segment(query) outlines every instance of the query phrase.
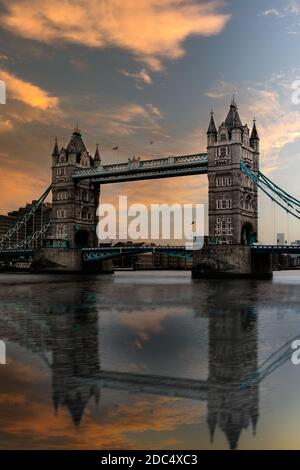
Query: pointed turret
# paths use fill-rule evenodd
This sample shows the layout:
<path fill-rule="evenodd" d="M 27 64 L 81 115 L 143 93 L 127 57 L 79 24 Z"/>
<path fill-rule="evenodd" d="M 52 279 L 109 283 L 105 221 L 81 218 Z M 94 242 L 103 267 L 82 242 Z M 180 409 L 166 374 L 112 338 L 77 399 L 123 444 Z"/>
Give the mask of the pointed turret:
<path fill-rule="evenodd" d="M 255 151 L 259 153 L 259 141 L 260 141 L 256 126 L 256 122 L 255 117 L 253 121 L 253 126 L 250 138 L 250 145 Z"/>
<path fill-rule="evenodd" d="M 232 99 L 229 111 L 225 121 L 225 125 L 230 132 L 234 129 L 242 129 L 242 123 L 238 112 L 238 108 L 235 100 L 235 96 L 233 94 L 233 99 Z"/>
<path fill-rule="evenodd" d="M 257 140 L 258 141 L 260 140 L 259 137 L 256 126 L 256 122 L 255 117 L 253 121 L 253 126 L 250 138 L 251 141 Z"/>
<path fill-rule="evenodd" d="M 54 148 L 52 154 L 53 157 L 58 157 L 59 155 L 59 150 L 58 146 L 57 137 L 55 139 L 55 143 Z"/>
<path fill-rule="evenodd" d="M 211 117 L 208 129 L 207 134 L 208 147 L 213 145 L 217 140 L 217 131 L 216 126 L 214 120 L 214 113 L 212 109 L 211 113 Z"/>
<path fill-rule="evenodd" d="M 211 113 L 211 117 L 207 133 L 208 135 L 211 134 L 215 134 L 216 136 L 217 132 L 216 125 L 215 126 L 214 117 L 214 113 L 212 109 Z"/>
<path fill-rule="evenodd" d="M 84 152 L 88 153 L 85 145 L 82 138 L 80 128 L 79 130 L 78 123 L 75 127 L 72 135 L 66 150 L 67 155 L 72 157 L 71 159 L 72 163 L 80 163 L 81 157 L 81 156 Z"/>
<path fill-rule="evenodd" d="M 209 414 L 207 421 L 208 426 L 210 435 L 210 442 L 213 443 L 214 441 L 214 437 L 217 421 L 217 413 L 215 412 L 213 412 Z"/>
<path fill-rule="evenodd" d="M 96 144 L 96 149 L 94 157 L 94 161 L 95 165 L 100 165 L 101 163 L 101 158 L 99 148 L 99 144 Z"/>

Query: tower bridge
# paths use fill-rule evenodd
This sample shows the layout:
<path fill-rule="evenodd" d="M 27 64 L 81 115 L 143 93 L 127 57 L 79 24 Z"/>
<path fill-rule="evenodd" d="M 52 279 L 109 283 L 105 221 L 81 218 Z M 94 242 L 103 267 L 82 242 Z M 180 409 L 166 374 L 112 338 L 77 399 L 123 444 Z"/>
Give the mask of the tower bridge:
<path fill-rule="evenodd" d="M 102 185 L 116 183 L 194 175 L 208 175 L 208 237 L 203 250 L 193 251 L 193 277 L 245 275 L 268 277 L 272 275 L 272 256 L 273 252 L 294 251 L 285 247 L 258 247 L 258 187 L 288 213 L 300 219 L 300 202 L 263 175 L 259 170 L 260 152 L 260 141 L 255 121 L 251 130 L 241 121 L 237 105 L 233 98 L 226 119 L 217 128 L 212 111 L 207 132 L 207 152 L 146 160 L 134 157 L 125 162 L 112 164 L 103 164 L 98 144 L 93 157 L 88 152 L 79 129 L 75 129 L 67 146 L 59 148 L 56 139 L 52 154 L 52 180 L 50 186 L 22 220 L 0 237 L 0 258 L 7 257 L 10 250 L 34 250 L 33 270 L 42 271 L 81 271 L 87 262 L 95 271 L 112 271 L 111 259 L 117 251 L 113 246 L 105 251 L 99 248 L 96 232 L 97 213 Z M 52 218 L 45 223 L 41 220 L 38 228 L 32 222 L 32 234 L 26 231 L 27 223 L 48 196 L 50 191 L 52 195 Z M 192 254 L 173 247 L 165 247 L 164 251 L 189 258 Z M 36 240 L 43 240 L 42 246 L 37 244 Z M 143 250 L 152 251 L 151 245 Z"/>

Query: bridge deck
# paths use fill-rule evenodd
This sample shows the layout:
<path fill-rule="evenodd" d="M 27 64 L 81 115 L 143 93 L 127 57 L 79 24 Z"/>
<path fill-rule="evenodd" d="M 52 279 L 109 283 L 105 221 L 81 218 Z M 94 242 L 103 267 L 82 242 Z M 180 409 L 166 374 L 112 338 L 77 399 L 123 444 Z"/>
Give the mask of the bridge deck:
<path fill-rule="evenodd" d="M 144 253 L 161 254 L 187 259 L 192 259 L 192 250 L 187 248 L 186 246 L 169 246 L 136 245 L 128 246 L 120 247 L 112 246 L 93 248 L 82 248 L 83 260 L 86 262 L 101 260 L 122 256 L 127 255 L 136 255 Z"/>
<path fill-rule="evenodd" d="M 263 253 L 285 254 L 300 254 L 300 245 L 252 245 L 251 248 L 252 251 Z"/>
<path fill-rule="evenodd" d="M 148 375 L 109 371 L 102 371 L 99 375 L 99 377 L 93 378 L 88 377 L 86 378 L 74 378 L 74 381 L 79 382 L 95 384 L 105 388 L 124 390 L 134 393 L 145 393 L 199 400 L 206 400 L 210 385 L 207 381 L 201 380 L 187 379 Z"/>
<path fill-rule="evenodd" d="M 200 153 L 198 154 L 163 158 L 148 160 L 129 160 L 125 163 L 100 166 L 96 168 L 79 168 L 74 170 L 73 179 L 76 180 L 89 179 L 95 183 L 102 184 L 151 179 L 173 177 L 200 174 L 207 174 L 207 153 Z"/>

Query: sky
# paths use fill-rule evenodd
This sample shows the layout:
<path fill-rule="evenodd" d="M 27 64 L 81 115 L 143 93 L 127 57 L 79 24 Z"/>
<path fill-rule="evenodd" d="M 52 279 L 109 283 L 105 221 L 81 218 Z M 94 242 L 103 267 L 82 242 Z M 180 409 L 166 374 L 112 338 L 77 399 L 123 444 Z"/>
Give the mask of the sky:
<path fill-rule="evenodd" d="M 206 149 L 206 133 L 211 109 L 215 110 L 215 119 L 218 124 L 225 119 L 233 92 L 236 96 L 242 121 L 251 126 L 254 115 L 261 140 L 261 170 L 295 196 L 300 197 L 298 179 L 300 158 L 300 105 L 293 102 L 293 82 L 300 79 L 300 0 L 133 0 L 29 0 L 0 0 L 0 79 L 5 81 L 7 88 L 7 103 L 0 106 L 0 214 L 15 209 L 38 197 L 50 183 L 51 154 L 56 135 L 60 146 L 66 146 L 77 122 L 91 155 L 99 142 L 103 163 L 125 161 L 134 155 L 144 158 L 153 158 L 166 155 L 195 153 Z M 114 185 L 103 187 L 101 197 L 106 202 L 115 202 L 118 194 L 127 194 L 131 202 L 158 203 L 207 202 L 207 176 L 188 177 Z M 259 240 L 272 242 L 275 232 L 283 231 L 289 241 L 300 239 L 299 222 L 290 220 L 261 196 Z"/>

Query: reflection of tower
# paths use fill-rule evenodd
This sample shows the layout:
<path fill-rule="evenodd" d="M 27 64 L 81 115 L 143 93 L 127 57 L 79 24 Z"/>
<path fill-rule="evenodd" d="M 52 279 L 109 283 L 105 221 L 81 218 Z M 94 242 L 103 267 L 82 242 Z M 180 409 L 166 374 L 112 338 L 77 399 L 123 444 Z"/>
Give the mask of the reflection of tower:
<path fill-rule="evenodd" d="M 236 449 L 242 430 L 247 428 L 251 422 L 254 434 L 259 414 L 258 408 L 259 396 L 258 383 L 253 383 L 248 386 L 243 386 L 247 380 L 257 369 L 257 329 L 255 313 L 252 308 L 238 308 L 234 307 L 230 309 L 217 309 L 210 315 L 209 324 L 209 378 L 210 388 L 207 405 L 207 420 L 212 442 L 217 424 L 225 434 L 231 449 Z"/>
<path fill-rule="evenodd" d="M 57 315 L 53 331 L 54 340 L 53 345 L 53 400 L 56 413 L 60 405 L 67 407 L 72 417 L 74 424 L 78 426 L 80 424 L 84 409 L 91 397 L 95 398 L 97 404 L 100 396 L 100 391 L 97 385 L 89 383 L 89 379 L 95 378 L 99 375 L 100 369 L 98 345 L 98 332 L 97 323 L 98 317 L 94 307 L 86 308 L 68 305 L 68 312 L 62 315 Z"/>

